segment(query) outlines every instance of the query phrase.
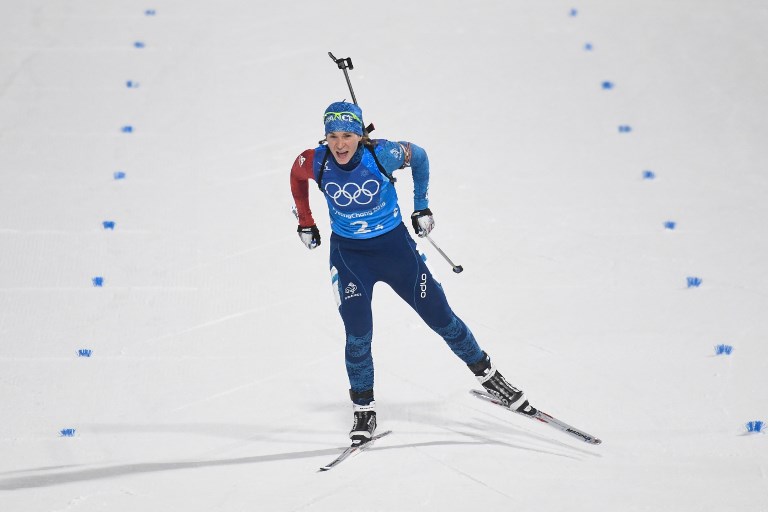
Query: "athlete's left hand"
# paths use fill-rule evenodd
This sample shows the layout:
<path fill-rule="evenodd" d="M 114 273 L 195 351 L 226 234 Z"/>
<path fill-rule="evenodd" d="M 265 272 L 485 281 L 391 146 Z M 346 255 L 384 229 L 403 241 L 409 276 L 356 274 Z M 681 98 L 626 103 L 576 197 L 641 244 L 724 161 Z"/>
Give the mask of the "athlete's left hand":
<path fill-rule="evenodd" d="M 426 208 L 421 210 L 417 210 L 412 213 L 411 218 L 412 223 L 415 233 L 420 237 L 426 237 L 435 228 L 435 224 L 432 212 L 429 208 Z"/>
<path fill-rule="evenodd" d="M 299 224 L 297 231 L 302 242 L 308 249 L 312 250 L 321 245 L 321 238 L 320 233 L 316 225 L 312 224 L 314 225 L 303 227 Z"/>

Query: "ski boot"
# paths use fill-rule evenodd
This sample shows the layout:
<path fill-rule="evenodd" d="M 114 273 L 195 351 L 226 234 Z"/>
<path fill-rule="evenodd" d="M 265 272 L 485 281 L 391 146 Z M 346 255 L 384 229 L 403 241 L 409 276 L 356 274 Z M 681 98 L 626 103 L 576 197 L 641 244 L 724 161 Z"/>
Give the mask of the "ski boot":
<path fill-rule="evenodd" d="M 468 366 L 488 393 L 502 401 L 504 405 L 514 411 L 531 416 L 536 413 L 536 409 L 531 406 L 522 391 L 509 384 L 506 380 L 491 362 L 489 356 L 484 352 L 484 357 L 477 363 Z"/>
<path fill-rule="evenodd" d="M 351 430 L 349 436 L 352 441 L 352 445 L 360 445 L 370 441 L 377 426 L 376 422 L 375 401 L 371 401 L 368 405 L 363 405 L 353 404 L 353 412 L 354 416 L 353 425 Z"/>

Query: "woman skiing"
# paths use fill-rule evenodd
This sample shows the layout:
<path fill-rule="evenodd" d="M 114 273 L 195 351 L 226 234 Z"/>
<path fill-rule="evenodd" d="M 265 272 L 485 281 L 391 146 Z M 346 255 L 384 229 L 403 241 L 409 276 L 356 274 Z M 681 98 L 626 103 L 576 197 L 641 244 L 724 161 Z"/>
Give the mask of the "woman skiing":
<path fill-rule="evenodd" d="M 355 103 L 335 102 L 325 110 L 323 118 L 327 143 L 301 153 L 292 165 L 290 182 L 298 216 L 298 235 L 307 248 L 314 249 L 321 245 L 321 236 L 312 215 L 309 203 L 309 180 L 313 180 L 325 196 L 331 220 L 330 269 L 335 298 L 346 332 L 345 358 L 354 416 L 350 437 L 355 445 L 371 439 L 376 426 L 374 391 L 374 368 L 371 350 L 373 327 L 371 304 L 374 284 L 380 281 L 387 284 L 408 303 L 429 327 L 445 340 L 451 350 L 466 364 L 486 389 L 513 410 L 532 415 L 537 411 L 527 402 L 522 391 L 510 385 L 498 371 L 466 325 L 450 308 L 441 285 L 435 281 L 404 224 L 394 185 L 393 171 L 410 166 L 414 184 L 414 210 L 410 217 L 414 231 L 420 238 L 428 235 L 436 226 L 428 203 L 429 164 L 426 152 L 415 144 L 405 141 L 371 140 L 365 131 L 362 110 Z"/>

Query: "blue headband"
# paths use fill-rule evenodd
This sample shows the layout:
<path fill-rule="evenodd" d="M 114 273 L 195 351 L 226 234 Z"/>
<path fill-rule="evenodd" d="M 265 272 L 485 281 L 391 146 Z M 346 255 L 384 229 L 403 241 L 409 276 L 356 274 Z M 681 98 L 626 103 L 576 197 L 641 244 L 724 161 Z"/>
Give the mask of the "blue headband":
<path fill-rule="evenodd" d="M 362 136 L 363 132 L 362 110 L 356 104 L 344 102 L 335 102 L 328 106 L 324 113 L 324 119 L 325 133 L 338 132 L 350 132 Z"/>

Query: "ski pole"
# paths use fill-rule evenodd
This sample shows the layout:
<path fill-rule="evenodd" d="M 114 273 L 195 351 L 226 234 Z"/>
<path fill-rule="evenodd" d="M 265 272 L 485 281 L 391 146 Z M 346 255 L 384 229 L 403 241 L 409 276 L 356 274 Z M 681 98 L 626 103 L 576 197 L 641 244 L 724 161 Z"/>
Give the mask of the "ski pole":
<path fill-rule="evenodd" d="M 351 58 L 341 58 L 337 59 L 331 52 L 327 52 L 330 57 L 344 73 L 354 104 L 357 105 L 357 101 L 352 87 L 350 79 L 348 74 L 347 69 L 354 69 Z"/>
<path fill-rule="evenodd" d="M 452 261 L 441 249 L 431 238 L 429 235 L 425 235 L 425 237 L 443 257 L 452 267 L 453 273 L 460 273 L 463 271 L 463 267 L 460 265 L 455 265 Z"/>

